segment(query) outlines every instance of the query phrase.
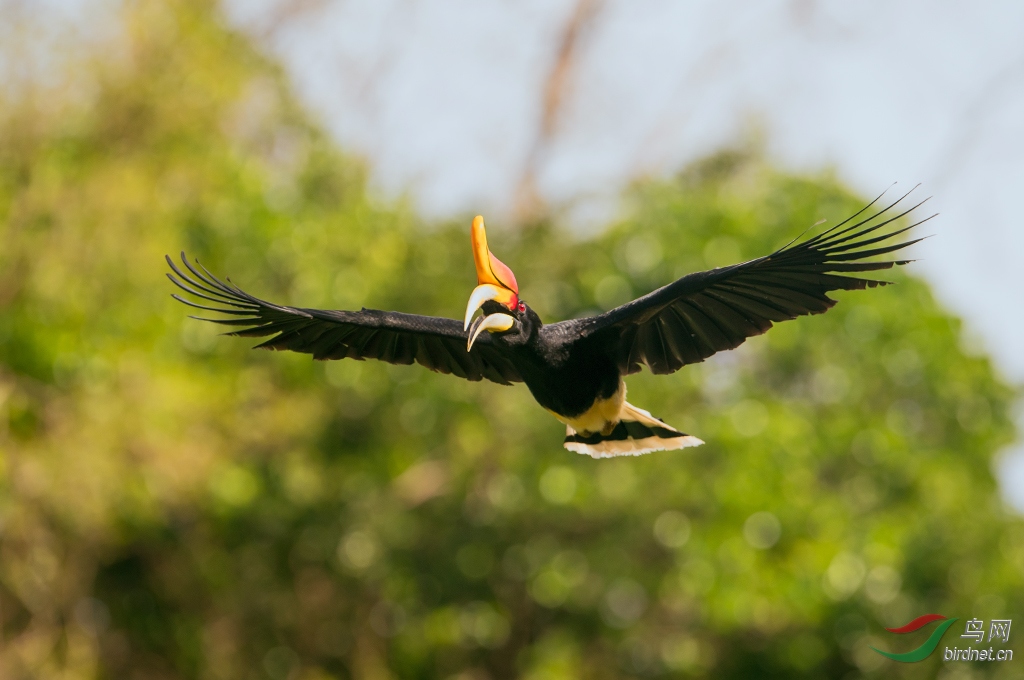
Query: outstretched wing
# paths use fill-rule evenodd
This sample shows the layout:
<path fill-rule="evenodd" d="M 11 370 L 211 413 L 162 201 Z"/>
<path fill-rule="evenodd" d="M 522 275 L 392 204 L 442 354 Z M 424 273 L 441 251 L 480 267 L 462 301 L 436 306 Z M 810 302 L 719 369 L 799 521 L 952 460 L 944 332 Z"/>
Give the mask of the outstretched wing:
<path fill-rule="evenodd" d="M 192 266 L 182 252 L 181 258 L 189 274 L 179 268 L 170 257 L 166 258 L 173 272 L 167 275 L 173 283 L 192 296 L 211 302 L 214 306 L 202 305 L 173 294 L 175 299 L 196 308 L 228 315 L 235 318 L 194 318 L 239 328 L 226 334 L 247 337 L 271 337 L 255 347 L 308 353 L 321 360 L 352 358 L 360 360 L 375 359 L 394 364 L 418 363 L 434 371 L 476 381 L 484 378 L 503 385 L 523 381 L 518 371 L 496 348 L 486 334 L 478 339 L 470 352 L 466 352 L 467 334 L 458 320 L 365 309 L 357 312 L 295 308 L 273 304 L 250 295 L 228 281 L 221 281 L 200 265 Z"/>
<path fill-rule="evenodd" d="M 897 251 L 921 239 L 880 246 L 874 245 L 931 219 L 889 232 L 883 228 L 919 207 L 923 201 L 905 211 L 893 210 L 907 195 L 864 219 L 856 220 L 879 201 L 880 196 L 851 217 L 819 235 L 799 243 L 792 243 L 767 256 L 732 266 L 691 274 L 644 296 L 601 315 L 554 324 L 553 331 L 612 357 L 623 374 L 638 372 L 645 363 L 655 375 L 674 372 L 684 365 L 700 362 L 719 351 L 733 349 L 749 337 L 766 332 L 776 322 L 827 311 L 837 302 L 826 295 L 833 290 L 849 290 L 886 285 L 890 282 L 845 275 L 849 273 L 881 270 L 905 264 L 910 260 L 864 262 L 865 258 Z"/>

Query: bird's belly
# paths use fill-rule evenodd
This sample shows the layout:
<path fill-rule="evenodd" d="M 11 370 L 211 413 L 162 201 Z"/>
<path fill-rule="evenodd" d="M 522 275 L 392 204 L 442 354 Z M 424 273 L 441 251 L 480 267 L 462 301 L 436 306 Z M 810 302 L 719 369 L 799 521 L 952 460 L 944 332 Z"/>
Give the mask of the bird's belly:
<path fill-rule="evenodd" d="M 519 366 L 524 381 L 539 404 L 574 429 L 590 431 L 601 431 L 608 420 L 615 420 L 624 400 L 625 388 L 616 365 L 602 357 L 576 356 L 562 362 L 554 361 L 549 357 L 542 356 L 528 361 L 522 361 Z"/>
<path fill-rule="evenodd" d="M 610 397 L 603 398 L 598 396 L 590 407 L 582 413 L 574 416 L 567 416 L 548 409 L 557 419 L 570 427 L 578 433 L 602 433 L 606 434 L 620 421 L 620 413 L 625 399 L 626 389 L 625 384 L 620 378 L 618 388 Z"/>

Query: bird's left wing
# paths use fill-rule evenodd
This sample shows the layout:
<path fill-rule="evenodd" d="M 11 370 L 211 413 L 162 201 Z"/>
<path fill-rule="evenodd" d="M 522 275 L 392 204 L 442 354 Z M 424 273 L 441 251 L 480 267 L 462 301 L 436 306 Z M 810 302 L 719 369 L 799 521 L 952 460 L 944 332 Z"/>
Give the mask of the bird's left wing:
<path fill-rule="evenodd" d="M 173 295 L 175 299 L 196 308 L 228 315 L 235 318 L 196 318 L 239 328 L 226 334 L 248 337 L 271 337 L 256 347 L 307 353 L 320 360 L 349 358 L 379 360 L 394 364 L 418 363 L 432 370 L 475 381 L 484 378 L 503 385 L 523 381 L 518 371 L 495 347 L 486 333 L 478 339 L 470 352 L 466 351 L 467 335 L 461 322 L 451 319 L 366 309 L 358 311 L 324 310 L 288 307 L 266 302 L 243 291 L 229 281 L 221 281 L 200 265 L 191 265 L 182 252 L 182 259 L 188 274 L 166 257 L 173 272 L 167 275 L 173 283 L 192 296 L 211 302 L 213 306 L 201 304 Z"/>
<path fill-rule="evenodd" d="M 869 257 L 889 253 L 913 244 L 920 239 L 879 246 L 875 245 L 924 222 L 887 232 L 883 228 L 920 206 L 889 214 L 906 196 L 864 219 L 856 220 L 880 199 L 876 200 L 843 222 L 817 236 L 798 243 L 793 242 L 770 255 L 739 264 L 688 275 L 649 294 L 598 316 L 555 323 L 552 331 L 570 343 L 585 344 L 614 360 L 623 375 L 638 372 L 645 363 L 655 375 L 670 373 L 685 365 L 700 362 L 717 352 L 738 347 L 746 338 L 766 332 L 776 322 L 827 311 L 837 302 L 826 295 L 830 291 L 859 289 L 884 285 L 888 282 L 845 275 L 849 273 L 887 269 L 910 261 L 861 261 Z"/>

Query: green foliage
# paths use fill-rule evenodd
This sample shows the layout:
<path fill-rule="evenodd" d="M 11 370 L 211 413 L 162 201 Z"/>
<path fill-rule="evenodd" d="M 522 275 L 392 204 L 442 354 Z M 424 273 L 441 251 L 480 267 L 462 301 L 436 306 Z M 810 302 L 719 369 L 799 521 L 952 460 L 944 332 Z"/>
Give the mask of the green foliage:
<path fill-rule="evenodd" d="M 421 369 L 248 351 L 249 341 L 221 338 L 172 300 L 161 257 L 183 248 L 258 296 L 283 303 L 336 308 L 375 307 L 459 317 L 474 281 L 467 220 L 424 226 L 407 210 L 370 200 L 361 164 L 336 152 L 293 104 L 276 70 L 199 2 L 126 9 L 124 49 L 93 67 L 94 99 L 59 118 L 29 102 L 10 108 L 0 130 L 0 669 L 3 678 L 322 678 L 932 677 L 942 660 L 898 666 L 869 650 L 902 644 L 882 630 L 929 611 L 966 618 L 1024 618 L 1024 525 L 1001 507 L 991 469 L 992 456 L 1015 435 L 1007 412 L 1013 396 L 986 359 L 961 349 L 959 322 L 940 308 L 912 270 L 886 274 L 899 285 L 839 295 L 841 304 L 827 315 L 787 322 L 738 349 L 669 376 L 629 378 L 630 400 L 708 442 L 700 449 L 599 462 L 562 450 L 563 427 L 533 402 L 526 388 L 469 383 Z M 577 241 L 547 223 L 512 233 L 491 224 L 491 248 L 517 272 L 524 299 L 549 321 L 613 306 L 687 272 L 765 254 L 821 218 L 841 219 L 863 204 L 829 176 L 793 177 L 743 153 L 715 155 L 671 180 L 636 186 L 629 217 L 595 240 Z"/>

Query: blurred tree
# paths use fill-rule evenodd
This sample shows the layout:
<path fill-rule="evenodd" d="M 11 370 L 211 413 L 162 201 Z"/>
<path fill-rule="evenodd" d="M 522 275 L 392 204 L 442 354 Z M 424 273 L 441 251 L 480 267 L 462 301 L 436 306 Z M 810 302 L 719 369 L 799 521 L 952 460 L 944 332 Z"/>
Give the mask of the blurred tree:
<path fill-rule="evenodd" d="M 928 611 L 987 619 L 1024 617 L 1024 525 L 1002 508 L 989 464 L 1014 434 L 1008 411 L 1013 396 L 985 359 L 961 348 L 959 322 L 938 307 L 922 283 L 898 271 L 899 286 L 849 295 L 829 315 L 788 322 L 739 349 L 669 377 L 634 376 L 629 384 L 638 401 L 709 443 L 697 450 L 599 462 L 563 451 L 561 426 L 535 406 L 525 389 L 472 384 L 419 369 L 355 362 L 314 363 L 305 356 L 249 352 L 246 341 L 219 338 L 170 300 L 160 257 L 183 248 L 268 299 L 318 307 L 376 307 L 458 316 L 474 280 L 465 219 L 442 225 L 421 225 L 406 208 L 372 201 L 360 162 L 339 154 L 294 105 L 278 73 L 203 2 L 126 4 L 121 42 L 74 73 L 88 102 L 59 107 L 54 95 L 7 102 L 0 128 L 0 672 L 3 678 L 321 678 L 924 677 L 934 676 L 942 660 L 898 666 L 869 650 L 892 643 L 882 629 Z M 795 177 L 770 168 L 754 154 L 722 153 L 669 180 L 635 187 L 630 216 L 598 239 L 578 242 L 546 223 L 491 236 L 494 250 L 516 270 L 525 297 L 547 320 L 607 308 L 692 270 L 764 254 L 821 217 L 843 217 L 862 203 L 829 176 Z M 995 676 L 1013 668 L 991 663 L 975 670 Z"/>

